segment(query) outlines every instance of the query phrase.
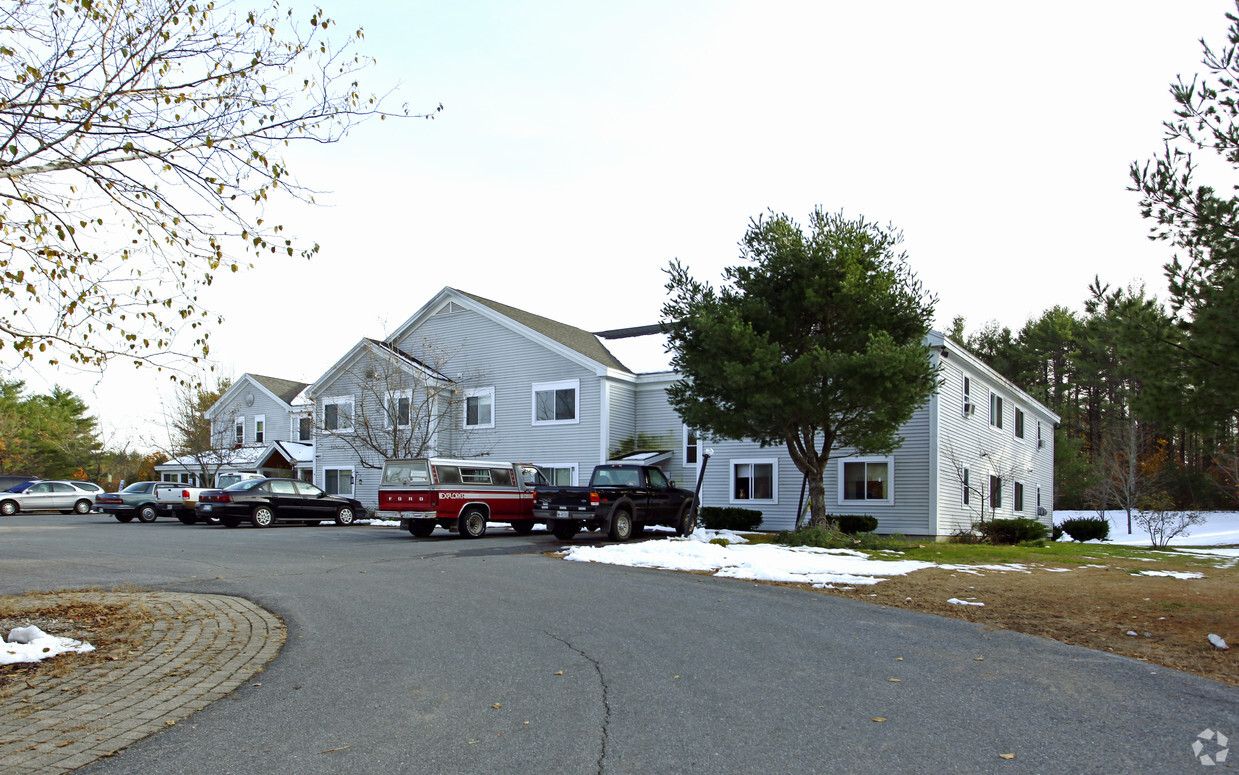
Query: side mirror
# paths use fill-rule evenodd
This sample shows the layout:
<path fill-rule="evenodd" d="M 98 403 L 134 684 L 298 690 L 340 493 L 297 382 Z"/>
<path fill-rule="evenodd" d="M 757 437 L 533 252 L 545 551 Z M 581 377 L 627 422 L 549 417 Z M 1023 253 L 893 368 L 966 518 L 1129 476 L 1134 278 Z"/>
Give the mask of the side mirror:
<path fill-rule="evenodd" d="M 676 484 L 675 480 L 669 480 L 668 485 L 669 488 L 675 488 Z"/>

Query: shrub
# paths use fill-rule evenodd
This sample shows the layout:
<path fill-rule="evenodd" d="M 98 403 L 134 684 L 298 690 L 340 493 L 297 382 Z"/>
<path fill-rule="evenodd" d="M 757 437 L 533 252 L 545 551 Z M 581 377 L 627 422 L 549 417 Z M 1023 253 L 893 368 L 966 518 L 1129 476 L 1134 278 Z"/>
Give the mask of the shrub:
<path fill-rule="evenodd" d="M 991 543 L 1013 545 L 1028 541 L 1042 541 L 1050 535 L 1049 527 L 1038 521 L 1030 518 L 1017 518 L 1015 519 L 993 519 L 987 522 L 978 523 L 975 528 L 981 535 Z"/>
<path fill-rule="evenodd" d="M 979 544 L 985 542 L 983 536 L 971 528 L 956 530 L 950 537 L 949 543 L 964 544 Z"/>
<path fill-rule="evenodd" d="M 793 531 L 781 531 L 776 538 L 776 542 L 789 546 L 810 546 L 820 548 L 839 548 L 853 546 L 850 538 L 833 527 L 817 525 Z"/>
<path fill-rule="evenodd" d="M 837 515 L 832 518 L 840 532 L 847 534 L 870 533 L 876 530 L 878 523 L 877 518 L 867 515 Z"/>
<path fill-rule="evenodd" d="M 1091 540 L 1108 540 L 1110 525 L 1108 519 L 1091 518 L 1075 518 L 1067 520 L 1055 527 L 1070 536 L 1073 540 L 1081 542 Z"/>
<path fill-rule="evenodd" d="M 709 543 L 718 545 L 723 547 L 727 547 L 730 543 L 729 539 L 718 537 L 710 539 Z"/>
<path fill-rule="evenodd" d="M 1166 547 L 1171 540 L 1180 535 L 1190 535 L 1189 528 L 1196 525 L 1202 524 L 1206 521 L 1206 517 L 1196 512 L 1184 512 L 1172 511 L 1173 501 L 1165 492 L 1157 491 L 1139 499 L 1137 503 L 1139 510 L 1133 516 L 1134 521 L 1148 533 L 1154 547 Z"/>
<path fill-rule="evenodd" d="M 1051 534 L 1051 538 L 1054 542 L 1060 540 L 1065 531 L 1062 524 L 1053 524 Z"/>
<path fill-rule="evenodd" d="M 762 512 L 754 510 L 734 507 L 702 507 L 699 514 L 701 523 L 705 528 L 716 530 L 749 531 L 755 530 L 760 526 L 762 519 Z"/>

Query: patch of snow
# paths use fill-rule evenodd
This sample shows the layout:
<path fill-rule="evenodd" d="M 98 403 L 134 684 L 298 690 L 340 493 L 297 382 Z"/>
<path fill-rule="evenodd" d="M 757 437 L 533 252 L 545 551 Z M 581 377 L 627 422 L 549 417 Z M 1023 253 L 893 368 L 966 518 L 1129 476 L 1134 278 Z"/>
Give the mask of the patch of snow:
<path fill-rule="evenodd" d="M 1189 529 L 1190 535 L 1181 535 L 1171 540 L 1169 545 L 1173 547 L 1188 546 L 1213 546 L 1239 544 L 1239 512 L 1201 512 L 1206 521 Z M 1122 510 L 1112 510 L 1104 513 L 1111 524 L 1109 544 L 1152 546 L 1151 538 L 1133 520 L 1131 533 L 1127 533 L 1127 512 Z M 1097 518 L 1097 511 L 1055 511 L 1053 517 L 1056 524 L 1072 518 Z M 1065 534 L 1062 540 L 1071 540 Z"/>
<path fill-rule="evenodd" d="M 981 606 L 985 606 L 984 602 L 964 600 L 956 598 L 952 598 L 947 601 L 950 604 L 962 605 Z"/>
<path fill-rule="evenodd" d="M 10 664 L 32 662 L 38 662 L 65 653 L 84 653 L 95 650 L 92 645 L 71 639 L 49 635 L 36 626 L 14 628 L 9 634 L 6 642 L 0 644 L 0 664 Z"/>
<path fill-rule="evenodd" d="M 1140 571 L 1129 575 L 1138 576 L 1163 577 L 1167 577 L 1179 579 L 1190 579 L 1203 578 L 1205 574 L 1197 572 L 1161 571 Z"/>
<path fill-rule="evenodd" d="M 1229 647 L 1225 640 L 1216 634 L 1210 633 L 1208 639 L 1210 643 L 1219 649 L 1228 651 Z"/>
<path fill-rule="evenodd" d="M 565 560 L 688 571 L 707 571 L 718 577 L 763 581 L 806 583 L 820 587 L 833 584 L 872 585 L 886 578 L 933 566 L 932 562 L 872 560 L 864 553 L 846 549 L 823 549 L 808 547 L 790 547 L 768 544 L 745 544 L 743 537 L 733 532 L 699 529 L 689 537 L 601 546 L 572 546 L 567 548 Z M 727 538 L 728 546 L 708 542 L 714 538 Z"/>

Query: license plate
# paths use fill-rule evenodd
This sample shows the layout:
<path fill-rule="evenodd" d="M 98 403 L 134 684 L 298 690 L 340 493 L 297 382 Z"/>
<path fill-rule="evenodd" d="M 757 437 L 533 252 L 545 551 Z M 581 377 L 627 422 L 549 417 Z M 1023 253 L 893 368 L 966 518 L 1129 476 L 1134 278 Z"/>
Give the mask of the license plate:
<path fill-rule="evenodd" d="M 200 508 L 204 511 L 209 511 L 213 508 L 212 507 L 211 505 L 203 504 Z"/>
<path fill-rule="evenodd" d="M 562 518 L 560 519 L 565 519 L 569 518 L 569 512 L 565 509 L 559 509 L 557 512 L 557 517 Z"/>

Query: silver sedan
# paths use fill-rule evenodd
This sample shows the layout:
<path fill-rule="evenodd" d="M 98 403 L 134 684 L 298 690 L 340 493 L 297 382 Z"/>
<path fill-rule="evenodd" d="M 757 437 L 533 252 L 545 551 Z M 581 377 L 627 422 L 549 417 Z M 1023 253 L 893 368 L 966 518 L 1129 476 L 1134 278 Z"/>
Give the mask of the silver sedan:
<path fill-rule="evenodd" d="M 11 515 L 19 512 L 50 511 L 85 514 L 89 513 L 94 507 L 95 492 L 92 485 L 84 482 L 81 486 L 65 481 L 36 481 L 19 485 L 11 490 L 0 492 L 0 514 Z"/>

